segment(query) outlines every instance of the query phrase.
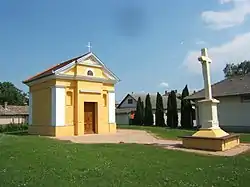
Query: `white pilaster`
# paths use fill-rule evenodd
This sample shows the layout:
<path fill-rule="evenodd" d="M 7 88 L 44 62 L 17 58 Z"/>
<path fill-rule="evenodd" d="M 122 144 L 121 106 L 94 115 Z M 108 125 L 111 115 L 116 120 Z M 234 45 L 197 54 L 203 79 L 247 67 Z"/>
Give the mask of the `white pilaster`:
<path fill-rule="evenodd" d="M 65 124 L 65 87 L 55 86 L 50 89 L 52 89 L 51 91 L 52 103 L 51 101 L 52 107 L 52 123 L 51 121 L 52 126 L 64 126 Z"/>
<path fill-rule="evenodd" d="M 108 95 L 108 111 L 109 117 L 108 119 L 109 123 L 116 123 L 115 114 L 115 93 L 113 92 L 109 92 Z"/>
<path fill-rule="evenodd" d="M 30 124 L 28 125 L 32 125 L 32 114 L 33 116 L 32 111 L 32 106 L 33 106 L 32 102 L 33 104 L 32 99 L 32 94 L 30 91 L 29 96 L 29 118 L 27 119 L 29 119 L 28 123 Z"/>

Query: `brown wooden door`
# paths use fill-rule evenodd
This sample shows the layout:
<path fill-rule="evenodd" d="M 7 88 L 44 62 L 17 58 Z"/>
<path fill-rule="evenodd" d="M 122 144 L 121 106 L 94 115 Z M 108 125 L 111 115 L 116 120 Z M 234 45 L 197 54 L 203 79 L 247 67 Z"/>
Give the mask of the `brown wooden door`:
<path fill-rule="evenodd" d="M 84 133 L 86 134 L 90 134 L 95 133 L 95 103 L 89 102 L 85 102 L 84 105 Z"/>

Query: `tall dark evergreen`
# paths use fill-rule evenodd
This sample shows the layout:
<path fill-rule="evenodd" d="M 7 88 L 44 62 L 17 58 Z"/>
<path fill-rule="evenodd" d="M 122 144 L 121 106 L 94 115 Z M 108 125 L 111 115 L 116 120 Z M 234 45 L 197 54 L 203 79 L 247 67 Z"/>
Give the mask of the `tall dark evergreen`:
<path fill-rule="evenodd" d="M 142 124 L 144 124 L 144 114 L 145 116 L 144 111 L 144 103 L 145 102 L 141 101 L 141 112 L 142 120 Z"/>
<path fill-rule="evenodd" d="M 172 119 L 173 117 L 172 122 L 172 126 L 173 128 L 177 128 L 178 126 L 178 117 L 177 104 L 177 100 L 176 93 L 175 91 L 171 91 L 171 99 L 172 109 L 171 107 L 172 111 Z"/>
<path fill-rule="evenodd" d="M 141 98 L 139 97 L 137 101 L 137 103 L 134 119 L 134 124 L 137 125 L 143 125 L 142 110 L 141 102 Z"/>
<path fill-rule="evenodd" d="M 191 101 L 184 98 L 190 95 L 189 94 L 189 93 L 187 85 L 186 85 L 183 90 L 182 92 L 181 101 L 181 127 L 184 128 L 192 128 L 193 126 L 193 113 L 194 113 L 192 108 Z"/>
<path fill-rule="evenodd" d="M 154 118 L 153 120 L 152 106 L 150 96 L 151 95 L 147 94 L 145 102 L 145 106 L 144 119 L 144 125 L 149 126 L 153 126 Z"/>
<path fill-rule="evenodd" d="M 171 127 L 172 129 L 172 127 L 173 121 L 172 123 L 173 118 L 172 115 L 173 117 L 172 110 L 173 112 L 172 107 L 172 103 L 171 94 L 168 95 L 167 106 L 167 126 Z"/>
<path fill-rule="evenodd" d="M 168 97 L 167 110 L 167 125 L 172 128 L 177 128 L 178 126 L 178 117 L 177 104 L 177 100 L 176 93 L 175 91 L 171 91 L 171 92 Z"/>
<path fill-rule="evenodd" d="M 158 126 L 164 127 L 165 126 L 164 115 L 163 101 L 162 96 L 158 93 L 160 92 L 157 92 L 156 102 L 156 106 L 155 121 L 156 119 L 155 123 L 157 127 Z"/>

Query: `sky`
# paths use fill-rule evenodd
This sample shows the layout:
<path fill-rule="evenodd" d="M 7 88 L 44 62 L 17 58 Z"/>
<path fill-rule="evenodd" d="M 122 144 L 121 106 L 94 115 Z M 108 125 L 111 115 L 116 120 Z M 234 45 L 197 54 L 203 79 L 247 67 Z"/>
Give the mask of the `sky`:
<path fill-rule="evenodd" d="M 250 0 L 190 0 L 186 1 L 182 0 L 90 0 L 41 0 L 27 0 L 23 1 L 13 0 L 0 0 L 0 68 L 0 81 L 11 81 L 19 88 L 27 92 L 29 88 L 21 82 L 25 79 L 54 65 L 87 52 L 88 41 L 92 43 L 92 52 L 96 54 L 121 80 L 116 86 L 116 100 L 121 100 L 127 93 L 136 92 L 154 93 L 175 90 L 181 91 L 187 83 L 190 91 L 203 88 L 203 80 L 201 66 L 197 59 L 200 54 L 200 48 L 208 47 L 208 54 L 212 58 L 211 71 L 211 78 L 213 83 L 224 78 L 223 69 L 226 63 L 236 63 L 250 59 L 250 6 Z"/>

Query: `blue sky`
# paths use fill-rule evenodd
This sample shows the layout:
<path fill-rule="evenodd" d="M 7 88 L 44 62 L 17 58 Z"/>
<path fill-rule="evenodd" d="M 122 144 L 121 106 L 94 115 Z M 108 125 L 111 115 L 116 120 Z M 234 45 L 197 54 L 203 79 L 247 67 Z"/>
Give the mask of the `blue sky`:
<path fill-rule="evenodd" d="M 116 87 L 118 101 L 128 92 L 144 92 L 155 93 L 173 89 L 182 90 L 186 83 L 191 90 L 203 88 L 203 81 L 201 73 L 201 66 L 197 60 L 200 48 L 207 46 L 213 60 L 211 68 L 212 83 L 223 78 L 222 70 L 226 62 L 237 62 L 250 58 L 250 36 L 248 15 L 250 14 L 250 0 L 211 0 L 207 1 L 195 0 L 186 1 L 182 0 L 107 0 L 103 1 L 97 0 L 76 0 L 72 1 L 66 0 L 27 0 L 23 1 L 11 0 L 1 0 L 0 5 L 0 62 L 1 66 L 0 81 L 12 81 L 18 88 L 28 91 L 27 86 L 23 85 L 21 81 L 53 65 L 87 52 L 86 44 L 91 41 L 93 46 L 92 50 L 121 80 Z"/>

